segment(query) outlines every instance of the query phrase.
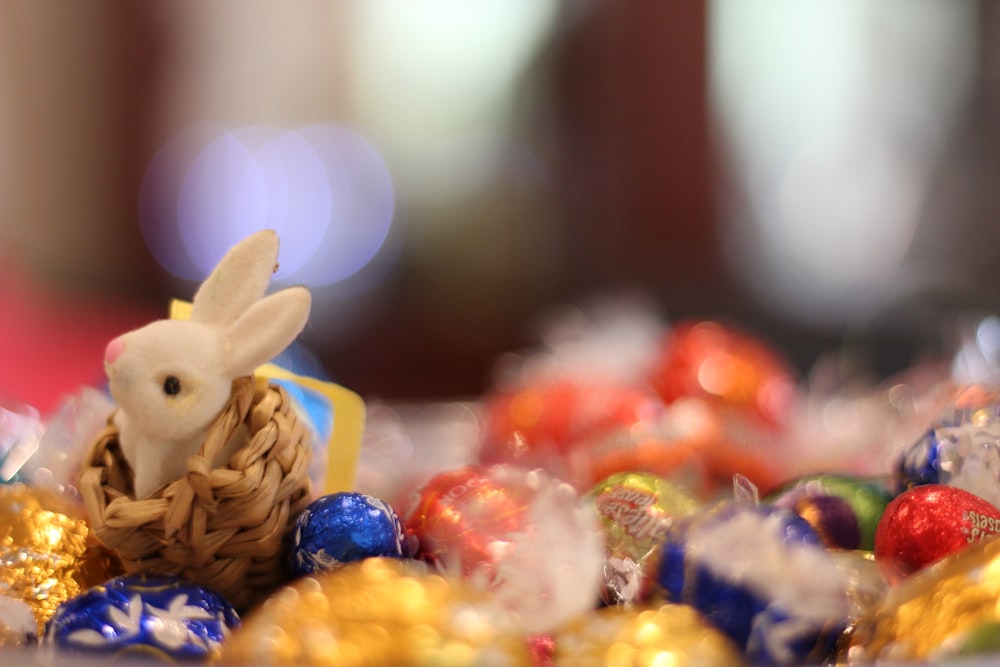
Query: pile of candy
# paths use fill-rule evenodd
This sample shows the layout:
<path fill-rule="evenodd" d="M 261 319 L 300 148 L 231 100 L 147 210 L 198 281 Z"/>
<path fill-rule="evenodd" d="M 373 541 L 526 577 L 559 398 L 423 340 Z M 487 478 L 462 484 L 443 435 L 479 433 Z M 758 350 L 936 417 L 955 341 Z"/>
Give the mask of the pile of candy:
<path fill-rule="evenodd" d="M 880 383 L 844 377 L 836 361 L 824 361 L 808 379 L 798 378 L 774 348 L 719 321 L 664 323 L 642 309 L 580 312 L 554 320 L 538 349 L 501 359 L 493 390 L 478 399 L 424 405 L 370 404 L 360 467 L 353 491 L 318 495 L 298 517 L 285 539 L 287 580 L 261 604 L 238 610 L 218 593 L 179 577 L 124 573 L 115 553 L 95 541 L 75 492 L 73 475 L 81 451 L 113 406 L 94 389 L 70 398 L 61 414 L 45 422 L 25 409 L 4 411 L 0 435 L 0 651 L 212 660 L 226 664 L 355 665 L 799 664 L 936 661 L 1000 650 L 1000 407 L 1000 392 L 991 388 L 988 363 L 972 378 L 950 363 L 931 363 Z"/>

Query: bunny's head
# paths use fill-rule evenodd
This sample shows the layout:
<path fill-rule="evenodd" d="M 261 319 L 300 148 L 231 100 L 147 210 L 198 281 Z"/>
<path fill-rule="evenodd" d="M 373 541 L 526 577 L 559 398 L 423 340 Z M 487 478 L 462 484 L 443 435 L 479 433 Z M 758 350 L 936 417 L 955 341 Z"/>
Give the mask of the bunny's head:
<path fill-rule="evenodd" d="M 210 426 L 229 401 L 232 379 L 253 373 L 254 369 L 274 357 L 292 342 L 305 326 L 310 306 L 310 294 L 304 287 L 292 287 L 264 297 L 277 258 L 278 238 L 274 231 L 267 230 L 250 236 L 232 248 L 196 292 L 190 321 L 160 320 L 116 338 L 107 345 L 104 362 L 111 393 L 119 407 L 115 420 L 122 450 L 133 469 L 136 499 L 147 497 L 163 484 L 184 475 L 188 457 L 197 452 Z"/>

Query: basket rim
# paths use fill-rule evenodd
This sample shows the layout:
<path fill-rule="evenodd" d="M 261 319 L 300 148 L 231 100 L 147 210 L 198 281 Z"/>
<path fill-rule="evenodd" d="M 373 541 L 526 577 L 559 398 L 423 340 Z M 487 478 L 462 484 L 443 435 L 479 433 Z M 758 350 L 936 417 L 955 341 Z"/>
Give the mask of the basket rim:
<path fill-rule="evenodd" d="M 236 604 L 258 597 L 260 589 L 269 590 L 287 578 L 283 561 L 283 540 L 297 515 L 311 500 L 309 428 L 298 416 L 284 388 L 265 379 L 248 376 L 235 379 L 230 400 L 211 426 L 198 452 L 188 458 L 186 476 L 163 485 L 147 498 L 137 499 L 132 496 L 132 468 L 122 452 L 113 413 L 86 453 L 78 485 L 96 538 L 119 555 L 128 571 L 182 574 L 195 582 L 210 585 Z M 233 440 L 239 446 L 229 459 L 212 464 Z"/>

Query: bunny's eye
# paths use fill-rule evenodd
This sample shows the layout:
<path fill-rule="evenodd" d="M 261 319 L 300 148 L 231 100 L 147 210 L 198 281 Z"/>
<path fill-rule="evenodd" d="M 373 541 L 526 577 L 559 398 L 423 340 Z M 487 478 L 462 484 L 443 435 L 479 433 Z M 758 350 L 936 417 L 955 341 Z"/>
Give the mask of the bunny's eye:
<path fill-rule="evenodd" d="M 180 393 L 181 389 L 181 384 L 179 379 L 176 376 L 170 375 L 165 378 L 163 385 L 163 389 L 164 393 L 170 396 L 174 396 Z"/>

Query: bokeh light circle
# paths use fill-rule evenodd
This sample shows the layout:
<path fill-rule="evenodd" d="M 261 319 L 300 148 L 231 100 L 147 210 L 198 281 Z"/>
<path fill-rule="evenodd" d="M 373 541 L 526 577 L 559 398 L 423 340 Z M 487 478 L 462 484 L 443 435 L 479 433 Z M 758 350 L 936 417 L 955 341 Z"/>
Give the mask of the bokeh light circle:
<path fill-rule="evenodd" d="M 235 129 L 206 125 L 184 131 L 166 143 L 150 163 L 140 191 L 140 222 L 148 247 L 164 268 L 183 279 L 203 279 L 230 246 L 253 232 L 265 228 L 276 229 L 281 239 L 277 281 L 319 286 L 340 282 L 361 271 L 379 253 L 391 231 L 394 213 L 394 189 L 388 166 L 374 146 L 357 132 L 331 125 L 316 125 L 294 130 L 256 126 Z"/>
<path fill-rule="evenodd" d="M 321 157 L 335 194 L 329 229 L 324 243 L 325 251 L 317 254 L 303 272 L 303 279 L 310 284 L 321 285 L 340 281 L 358 272 L 371 261 L 384 244 L 392 226 L 394 211 L 393 183 L 387 166 L 375 147 L 360 135 L 342 128 L 326 125 L 305 128 L 299 132 Z"/>

